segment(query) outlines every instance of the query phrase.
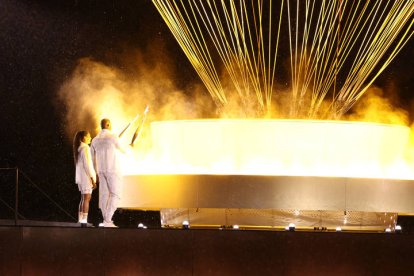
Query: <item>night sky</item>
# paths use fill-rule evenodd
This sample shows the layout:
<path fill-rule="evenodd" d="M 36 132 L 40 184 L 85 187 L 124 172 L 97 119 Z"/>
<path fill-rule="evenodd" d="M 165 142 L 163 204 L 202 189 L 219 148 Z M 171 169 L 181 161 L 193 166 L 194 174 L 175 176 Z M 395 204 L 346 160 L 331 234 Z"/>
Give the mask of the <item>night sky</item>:
<path fill-rule="evenodd" d="M 69 79 L 79 59 L 87 57 L 110 66 L 114 66 L 128 73 L 129 67 L 124 61 L 125 54 L 137 50 L 147 53 L 157 45 L 162 45 L 161 49 L 174 60 L 176 86 L 185 86 L 189 81 L 198 82 L 196 74 L 172 36 L 150 0 L 78 0 L 44 1 L 0 0 L 0 89 L 1 93 L 0 110 L 2 125 L 0 129 L 0 167 L 18 167 L 62 207 L 76 217 L 78 192 L 74 182 L 74 169 L 71 150 L 71 142 L 65 131 L 65 106 L 57 100 L 57 92 L 64 81 Z M 393 95 L 393 103 L 398 107 L 407 110 L 410 114 L 410 124 L 414 119 L 414 72 L 412 64 L 414 56 L 414 43 L 413 38 L 375 83 L 379 87 L 395 91 L 397 96 Z M 40 205 L 47 201 L 43 195 L 35 191 L 30 183 L 22 176 L 21 200 L 22 212 L 27 218 L 69 220 L 71 219 L 52 205 L 44 209 Z M 0 171 L 2 188 L 0 192 L 0 198 L 7 201 L 13 185 L 13 177 L 8 173 Z M 12 214 L 0 203 L 1 215 Z M 153 54 L 146 59 L 150 64 L 157 56 Z"/>

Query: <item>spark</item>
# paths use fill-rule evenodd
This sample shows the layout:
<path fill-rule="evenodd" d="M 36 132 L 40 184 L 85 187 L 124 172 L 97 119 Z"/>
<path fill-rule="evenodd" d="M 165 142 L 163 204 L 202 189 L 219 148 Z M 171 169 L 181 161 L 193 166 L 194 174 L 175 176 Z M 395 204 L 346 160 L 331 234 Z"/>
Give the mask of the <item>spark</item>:
<path fill-rule="evenodd" d="M 229 78 L 242 102 L 246 104 L 254 94 L 262 114 L 266 114 L 270 111 L 273 97 L 280 96 L 275 86 L 280 76 L 280 55 L 287 51 L 289 55 L 291 96 L 290 117 L 325 118 L 339 118 L 348 111 L 380 74 L 391 62 L 414 33 L 413 26 L 414 0 L 398 0 L 394 1 L 376 0 L 357 1 L 351 0 L 323 1 L 310 0 L 254 1 L 232 1 L 192 0 L 186 1 L 152 0 L 156 7 L 218 106 L 225 106 L 228 102 L 229 88 L 225 88 L 224 81 Z M 323 109 L 323 103 L 328 100 L 328 110 Z M 218 73 L 223 67 L 227 75 Z"/>

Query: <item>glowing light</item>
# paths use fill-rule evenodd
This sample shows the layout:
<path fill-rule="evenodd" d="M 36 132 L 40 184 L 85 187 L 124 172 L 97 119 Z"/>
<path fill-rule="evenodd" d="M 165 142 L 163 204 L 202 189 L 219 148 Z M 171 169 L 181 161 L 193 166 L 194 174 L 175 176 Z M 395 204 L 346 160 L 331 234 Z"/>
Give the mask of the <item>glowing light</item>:
<path fill-rule="evenodd" d="M 152 153 L 143 163 L 127 162 L 127 174 L 169 174 L 223 174 L 268 175 L 321 176 L 409 179 L 413 177 L 404 159 L 409 136 L 409 128 L 405 126 L 337 121 L 281 120 L 192 120 L 190 121 L 174 121 L 154 122 L 151 126 L 153 145 Z"/>
<path fill-rule="evenodd" d="M 183 229 L 189 229 L 190 226 L 188 221 L 186 220 L 182 222 L 182 225 Z"/>
<path fill-rule="evenodd" d="M 225 105 L 229 102 L 225 85 L 229 79 L 238 95 L 244 103 L 250 102 L 252 94 L 256 96 L 258 106 L 265 111 L 269 111 L 278 76 L 280 50 L 289 51 L 291 84 L 291 94 L 290 115 L 295 118 L 302 116 L 313 118 L 320 118 L 326 110 L 322 110 L 323 101 L 329 94 L 331 98 L 327 117 L 338 118 L 347 111 L 360 97 L 392 60 L 413 34 L 412 26 L 413 0 L 399 1 L 319 1 L 313 0 L 299 1 L 283 0 L 276 4 L 271 1 L 188 1 L 152 0 L 156 7 L 184 52 L 218 105 Z M 221 77 L 218 72 L 223 68 L 227 71 Z M 338 76 L 343 76 L 342 81 L 338 80 Z"/>

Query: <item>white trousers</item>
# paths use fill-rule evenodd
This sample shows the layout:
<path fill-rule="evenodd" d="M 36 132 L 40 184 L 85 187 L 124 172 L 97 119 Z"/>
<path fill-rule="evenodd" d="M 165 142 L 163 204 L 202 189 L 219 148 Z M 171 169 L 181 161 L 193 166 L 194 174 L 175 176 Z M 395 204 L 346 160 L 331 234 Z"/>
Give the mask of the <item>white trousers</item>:
<path fill-rule="evenodd" d="M 103 216 L 104 222 L 112 222 L 112 217 L 118 206 L 119 200 L 121 199 L 123 187 L 121 174 L 111 173 L 103 173 L 101 172 L 98 174 L 99 178 L 99 207 L 101 210 Z"/>

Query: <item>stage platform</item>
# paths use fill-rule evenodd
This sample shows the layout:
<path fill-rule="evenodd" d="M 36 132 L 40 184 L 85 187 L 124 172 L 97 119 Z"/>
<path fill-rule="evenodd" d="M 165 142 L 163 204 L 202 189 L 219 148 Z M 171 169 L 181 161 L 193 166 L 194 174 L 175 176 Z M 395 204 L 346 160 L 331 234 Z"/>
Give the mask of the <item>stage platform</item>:
<path fill-rule="evenodd" d="M 327 227 L 332 230 L 338 227 L 349 230 L 368 231 L 377 231 L 382 232 L 387 228 L 394 229 L 399 214 L 414 214 L 414 182 L 410 180 L 338 177 L 294 176 L 228 175 L 128 175 L 123 177 L 124 183 L 124 194 L 120 202 L 121 208 L 143 210 L 159 210 L 161 215 L 161 224 L 165 227 L 180 227 L 183 221 L 189 221 L 191 225 L 197 225 L 201 227 L 212 227 L 237 225 L 247 228 L 285 228 L 290 222 L 301 228 Z"/>
<path fill-rule="evenodd" d="M 0 275 L 411 275 L 414 270 L 412 259 L 414 255 L 414 235 L 405 233 L 386 233 L 308 232 L 258 231 L 190 229 L 118 229 L 55 227 L 21 227 L 1 226 L 0 231 Z"/>

